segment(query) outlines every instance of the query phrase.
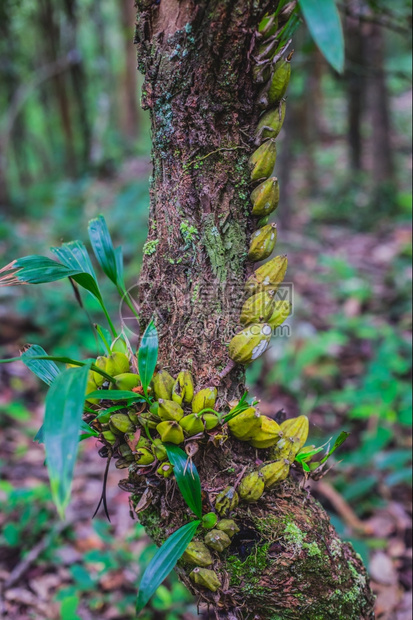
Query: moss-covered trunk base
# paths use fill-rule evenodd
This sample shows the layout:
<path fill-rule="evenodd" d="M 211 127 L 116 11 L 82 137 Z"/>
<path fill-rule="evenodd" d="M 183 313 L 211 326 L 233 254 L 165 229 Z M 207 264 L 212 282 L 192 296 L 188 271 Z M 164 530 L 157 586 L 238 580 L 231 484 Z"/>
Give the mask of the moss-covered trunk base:
<path fill-rule="evenodd" d="M 310 496 L 298 474 L 294 472 L 294 479 L 290 478 L 271 491 L 267 491 L 257 503 L 242 503 L 227 516 L 235 520 L 240 530 L 233 538 L 230 546 L 221 553 L 212 551 L 214 562 L 213 567 L 221 580 L 222 588 L 213 593 L 202 587 L 195 587 L 188 576 L 193 567 L 181 562 L 177 570 L 180 578 L 200 600 L 209 604 L 219 619 L 258 620 L 367 620 L 374 618 L 373 599 L 363 563 L 350 544 L 340 541 L 323 507 Z M 130 492 L 134 486 L 133 505 L 138 507 L 140 521 L 158 546 L 175 530 L 193 517 L 187 509 L 173 480 L 168 480 L 161 487 L 157 479 L 153 487 L 138 476 L 131 474 L 129 481 L 124 483 Z M 222 446 L 211 441 L 205 446 L 201 446 L 194 459 L 202 481 L 204 513 L 213 510 L 217 494 L 229 485 L 236 486 L 242 475 L 257 464 L 256 451 L 248 445 L 229 439 Z M 195 540 L 203 541 L 207 531 L 201 528 Z M 261 449 L 260 457 L 265 458 Z"/>

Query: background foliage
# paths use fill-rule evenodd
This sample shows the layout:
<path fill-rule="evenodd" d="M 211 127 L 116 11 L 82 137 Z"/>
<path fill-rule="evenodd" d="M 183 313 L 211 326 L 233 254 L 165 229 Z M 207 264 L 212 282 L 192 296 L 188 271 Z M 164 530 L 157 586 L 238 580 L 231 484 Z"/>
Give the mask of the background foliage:
<path fill-rule="evenodd" d="M 347 51 L 346 72 L 339 77 L 326 64 L 303 27 L 294 36 L 295 53 L 285 129 L 280 137 L 278 168 L 282 198 L 276 218 L 280 230 L 278 250 L 290 254 L 289 280 L 294 283 L 294 313 L 285 332 L 275 339 L 269 353 L 248 372 L 251 393 L 260 398 L 263 413 L 274 414 L 283 407 L 290 415 L 309 414 L 314 435 L 323 443 L 343 427 L 352 434 L 336 458 L 342 461 L 312 490 L 331 513 L 333 523 L 368 562 L 378 599 L 377 618 L 403 620 L 411 618 L 411 558 L 409 514 L 411 427 L 411 265 L 411 69 L 409 25 L 410 5 L 399 0 L 389 10 L 383 3 L 341 2 Z M 87 220 L 103 212 L 116 245 L 124 247 L 126 286 L 136 283 L 147 226 L 150 136 L 148 118 L 139 108 L 131 2 L 76 0 L 3 0 L 0 6 L 0 266 L 25 254 L 44 253 L 46 248 L 74 238 L 87 242 Z M 63 526 L 57 521 L 46 482 L 42 448 L 32 441 L 42 417 L 43 389 L 19 363 L 0 367 L 1 480 L 0 485 L 0 581 L 3 585 L 1 604 L 12 618 L 131 618 L 137 583 L 154 550 L 130 518 L 126 495 L 116 487 L 121 472 L 110 472 L 109 501 L 112 523 L 90 519 L 99 497 L 104 463 L 98 458 L 93 438 L 81 443 L 81 458 L 74 486 L 74 503 Z M 67 281 L 41 287 L 0 289 L 0 356 L 13 356 L 25 342 L 36 342 L 50 352 L 72 356 L 96 356 L 96 344 L 88 315 L 101 319 L 99 305 L 88 295 L 81 310 Z M 194 619 L 196 610 L 185 589 L 172 577 L 159 589 L 143 619 Z M 102 292 L 115 318 L 118 314 L 113 288 L 102 281 Z"/>

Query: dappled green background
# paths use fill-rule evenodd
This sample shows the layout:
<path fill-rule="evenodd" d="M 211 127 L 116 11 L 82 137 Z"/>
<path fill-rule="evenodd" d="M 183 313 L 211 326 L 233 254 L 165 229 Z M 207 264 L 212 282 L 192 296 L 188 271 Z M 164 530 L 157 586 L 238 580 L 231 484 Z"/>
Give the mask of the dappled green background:
<path fill-rule="evenodd" d="M 276 217 L 279 231 L 278 250 L 289 254 L 289 281 L 294 283 L 294 315 L 289 319 L 290 335 L 276 338 L 270 351 L 247 372 L 251 393 L 260 398 L 263 413 L 274 414 L 283 407 L 289 415 L 309 414 L 313 441 L 320 445 L 344 429 L 352 435 L 337 455 L 335 468 L 312 490 L 331 513 L 332 521 L 344 538 L 350 539 L 369 565 L 378 599 L 378 618 L 407 620 L 411 570 L 409 529 L 411 470 L 411 295 L 411 78 L 410 39 L 405 30 L 381 29 L 379 36 L 370 24 L 345 21 L 349 58 L 346 75 L 339 77 L 328 68 L 303 29 L 297 33 L 285 131 L 281 134 L 277 167 L 282 197 Z M 103 212 L 115 242 L 123 246 L 127 286 L 136 283 L 147 229 L 150 164 L 149 118 L 139 109 L 138 83 L 134 84 L 133 11 L 129 2 L 75 0 L 3 0 L 0 9 L 0 266 L 20 256 L 45 253 L 48 247 L 73 239 L 87 240 L 87 220 Z M 108 501 L 114 525 L 90 518 L 99 499 L 104 463 L 97 455 L 93 440 L 84 443 L 76 478 L 71 522 L 60 531 L 48 490 L 42 448 L 31 441 L 41 421 L 43 389 L 19 364 L 0 368 L 0 428 L 2 433 L 0 497 L 0 583 L 6 580 L 37 544 L 44 544 L 34 560 L 3 596 L 3 604 L 12 618 L 131 618 L 139 575 L 153 552 L 140 526 L 130 520 L 126 494 L 118 490 L 119 471 L 111 472 Z M 49 353 L 79 356 L 98 354 L 90 320 L 104 321 L 93 298 L 83 296 L 84 310 L 80 308 L 67 281 L 44 286 L 0 289 L 0 341 L 2 357 L 14 356 L 25 342 L 41 344 Z M 197 612 L 193 601 L 173 577 L 158 592 L 145 619 L 192 620 Z M 384 85 L 390 120 L 386 153 L 377 153 L 378 75 Z M 354 145 L 349 136 L 349 110 L 354 101 L 354 79 L 362 93 L 358 121 L 361 157 L 354 163 Z M 120 303 L 111 284 L 102 279 L 102 290 L 115 319 Z M 401 2 L 393 5 L 398 24 L 404 25 L 408 6 Z M 383 59 L 371 53 L 381 35 Z M 363 40 L 363 54 L 355 58 L 354 45 Z"/>

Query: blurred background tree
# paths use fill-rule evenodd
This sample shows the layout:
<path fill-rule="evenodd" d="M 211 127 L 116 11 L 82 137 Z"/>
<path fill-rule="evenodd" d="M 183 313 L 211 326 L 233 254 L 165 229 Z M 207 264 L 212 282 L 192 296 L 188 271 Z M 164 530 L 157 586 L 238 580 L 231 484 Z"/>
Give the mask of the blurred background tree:
<path fill-rule="evenodd" d="M 345 75 L 339 77 L 327 65 L 303 27 L 296 32 L 293 76 L 289 91 L 285 129 L 280 136 L 277 167 L 282 198 L 276 220 L 282 231 L 279 252 L 288 252 L 296 306 L 287 331 L 275 340 L 270 352 L 249 373 L 250 390 L 261 399 L 263 413 L 272 414 L 284 407 L 291 414 L 308 413 L 321 444 L 342 427 L 353 433 L 339 457 L 343 461 L 313 490 L 329 511 L 341 536 L 350 539 L 369 564 L 378 599 L 377 618 L 403 620 L 411 619 L 411 548 L 409 543 L 411 416 L 411 306 L 410 295 L 411 273 L 411 1 L 344 0 L 338 4 L 344 18 L 347 54 Z M 146 236 L 150 145 L 149 120 L 139 105 L 139 77 L 133 40 L 134 7 L 131 0 L 1 0 L 0 9 L 0 252 L 2 265 L 19 256 L 44 252 L 44 247 L 84 236 L 89 218 L 104 212 L 113 237 L 124 249 L 127 283 L 133 285 Z M 7 584 L 1 604 L 12 618 L 131 618 L 138 575 L 151 553 L 140 528 L 129 525 L 128 505 L 116 487 L 118 472 L 111 473 L 109 497 L 114 526 L 97 519 L 92 527 L 89 520 L 100 493 L 102 465 L 93 446 L 83 445 L 81 467 L 89 474 L 75 489 L 74 517 L 66 529 L 49 529 L 55 518 L 47 491 L 42 449 L 31 441 L 41 421 L 41 389 L 18 365 L 0 366 L 0 428 L 2 432 L 0 499 L 0 581 Z M 84 298 L 84 309 L 79 307 L 70 287 L 62 282 L 45 287 L 0 289 L 0 343 L 2 357 L 14 355 L 21 344 L 34 341 L 55 354 L 97 355 L 89 315 L 99 312 L 92 298 Z M 180 585 L 171 580 L 159 590 L 146 619 L 193 619 L 194 605 Z M 25 556 L 41 541 L 32 561 L 25 564 Z"/>

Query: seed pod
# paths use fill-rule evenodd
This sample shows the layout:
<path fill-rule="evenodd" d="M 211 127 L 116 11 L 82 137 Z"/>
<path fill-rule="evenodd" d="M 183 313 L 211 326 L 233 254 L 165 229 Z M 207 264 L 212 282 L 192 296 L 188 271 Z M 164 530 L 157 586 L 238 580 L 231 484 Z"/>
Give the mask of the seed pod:
<path fill-rule="evenodd" d="M 163 421 L 156 426 L 156 429 L 159 434 L 163 443 L 169 442 L 178 445 L 184 442 L 184 436 L 183 431 L 180 425 L 175 421 Z"/>
<path fill-rule="evenodd" d="M 159 403 L 157 402 L 153 402 L 150 406 L 149 410 L 153 417 L 156 419 L 160 420 L 159 415 Z"/>
<path fill-rule="evenodd" d="M 267 216 L 273 212 L 278 207 L 279 199 L 279 185 L 277 177 L 270 177 L 255 188 L 251 194 L 250 198 L 253 206 L 252 211 L 252 215 L 256 217 L 262 217 Z"/>
<path fill-rule="evenodd" d="M 183 417 L 184 413 L 182 408 L 175 401 L 170 400 L 158 399 L 159 406 L 158 411 L 158 415 L 162 421 L 171 420 L 179 421 Z"/>
<path fill-rule="evenodd" d="M 271 337 L 272 331 L 270 326 L 265 323 L 255 323 L 245 328 L 233 337 L 229 344 L 228 355 L 233 361 L 240 364 L 247 365 L 262 355 L 268 347 Z"/>
<path fill-rule="evenodd" d="M 97 390 L 97 386 L 93 380 L 89 379 L 88 380 L 86 385 L 85 396 L 90 393 Z M 97 404 L 99 403 L 99 399 L 87 398 L 86 401 L 87 402 L 91 404 Z"/>
<path fill-rule="evenodd" d="M 269 138 L 274 139 L 277 137 L 281 130 L 284 122 L 286 109 L 286 104 L 285 100 L 282 100 L 279 106 L 266 112 L 260 119 L 257 128 L 256 137 L 261 142 Z"/>
<path fill-rule="evenodd" d="M 211 512 L 204 515 L 203 514 L 202 521 L 202 526 L 206 529 L 212 529 L 216 526 L 218 519 L 217 515 L 213 512 Z"/>
<path fill-rule="evenodd" d="M 234 520 L 228 519 L 224 519 L 220 521 L 219 521 L 217 525 L 217 529 L 222 531 L 226 533 L 229 538 L 231 538 L 237 533 L 241 530 L 240 529 Z"/>
<path fill-rule="evenodd" d="M 147 412 L 145 412 L 139 415 L 139 421 L 144 427 L 144 425 L 152 429 L 156 428 L 156 427 L 159 422 L 159 418 L 156 420 L 152 414 Z"/>
<path fill-rule="evenodd" d="M 159 438 L 154 439 L 154 440 L 152 445 L 155 456 L 158 460 L 163 461 L 167 459 L 167 454 L 166 449 L 162 442 Z"/>
<path fill-rule="evenodd" d="M 288 461 L 282 459 L 264 466 L 260 470 L 260 471 L 264 479 L 265 489 L 271 489 L 282 481 L 286 479 L 289 473 L 290 465 Z"/>
<path fill-rule="evenodd" d="M 118 450 L 122 457 L 132 456 L 132 452 L 129 446 L 125 443 L 119 445 Z"/>
<path fill-rule="evenodd" d="M 128 432 L 134 432 L 134 426 L 128 416 L 120 413 L 116 413 L 111 416 L 109 423 L 110 430 L 115 434 L 119 435 L 120 434 L 124 434 Z"/>
<path fill-rule="evenodd" d="M 276 444 L 279 440 L 281 436 L 281 429 L 279 425 L 275 421 L 271 419 L 266 416 L 261 416 L 261 429 L 256 432 L 250 442 L 253 447 L 258 448 L 268 448 Z"/>
<path fill-rule="evenodd" d="M 130 467 L 129 466 L 131 461 L 128 460 L 124 458 L 120 458 L 115 460 L 115 467 L 118 469 L 122 469 Z"/>
<path fill-rule="evenodd" d="M 197 413 L 207 408 L 213 409 L 217 398 L 217 389 L 210 387 L 201 390 L 197 392 L 193 398 L 192 403 L 192 412 Z"/>
<path fill-rule="evenodd" d="M 228 423 L 228 427 L 232 435 L 237 439 L 241 441 L 249 441 L 260 428 L 261 430 L 261 415 L 257 410 L 252 407 L 250 407 L 233 418 Z"/>
<path fill-rule="evenodd" d="M 147 466 L 153 463 L 155 460 L 153 453 L 146 448 L 140 448 L 140 449 L 136 451 L 135 459 L 138 465 L 143 466 Z"/>
<path fill-rule="evenodd" d="M 270 106 L 274 105 L 284 97 L 291 77 L 291 55 L 286 59 L 281 59 L 276 63 L 268 92 L 268 102 Z"/>
<path fill-rule="evenodd" d="M 137 374 L 131 373 L 122 373 L 114 377 L 116 381 L 115 382 L 116 389 L 121 390 L 127 390 L 125 391 L 131 390 L 136 387 L 140 384 L 140 378 Z"/>
<path fill-rule="evenodd" d="M 270 177 L 275 166 L 277 154 L 276 145 L 274 140 L 267 140 L 260 146 L 255 151 L 250 158 L 249 163 L 251 170 L 251 181 L 256 181 Z"/>
<path fill-rule="evenodd" d="M 112 445 L 116 442 L 116 435 L 110 430 L 106 430 L 102 432 L 102 436 L 104 437 L 106 441 Z"/>
<path fill-rule="evenodd" d="M 281 424 L 281 429 L 283 433 L 285 439 L 291 439 L 294 443 L 293 453 L 294 457 L 307 441 L 309 430 L 309 421 L 307 416 L 303 415 L 296 418 L 289 419 Z"/>
<path fill-rule="evenodd" d="M 239 488 L 239 494 L 241 499 L 248 502 L 255 502 L 259 500 L 262 495 L 264 491 L 264 479 L 262 475 L 258 472 L 254 471 L 244 477 L 241 482 Z"/>
<path fill-rule="evenodd" d="M 274 291 L 264 291 L 254 295 L 247 299 L 242 308 L 240 318 L 240 323 L 244 325 L 249 325 L 253 323 L 263 322 L 267 322 L 267 319 L 271 316 L 274 306 Z"/>
<path fill-rule="evenodd" d="M 106 372 L 110 375 L 114 377 L 120 374 L 129 372 L 130 368 L 129 360 L 127 356 L 123 353 L 115 351 L 107 358 L 106 367 Z"/>
<path fill-rule="evenodd" d="M 222 490 L 218 495 L 215 501 L 215 508 L 220 516 L 226 516 L 236 509 L 239 503 L 239 496 L 234 487 L 229 486 Z"/>
<path fill-rule="evenodd" d="M 231 544 L 231 540 L 229 536 L 225 532 L 218 529 L 212 529 L 205 537 L 205 541 L 206 545 L 219 552 L 224 551 Z"/>
<path fill-rule="evenodd" d="M 221 586 L 221 582 L 216 572 L 206 568 L 196 567 L 189 575 L 190 580 L 197 585 L 204 587 L 213 592 L 216 592 Z"/>
<path fill-rule="evenodd" d="M 286 255 L 280 255 L 275 257 L 257 269 L 247 280 L 245 286 L 246 291 L 251 295 L 264 290 L 271 290 L 276 291 L 283 280 L 287 269 L 288 261 Z"/>
<path fill-rule="evenodd" d="M 201 418 L 204 424 L 205 429 L 208 431 L 212 430 L 218 426 L 220 422 L 219 423 L 219 419 L 217 415 L 213 413 L 204 413 Z"/>
<path fill-rule="evenodd" d="M 181 371 L 178 375 L 177 379 L 174 384 L 172 391 L 172 399 L 179 404 L 182 404 L 182 402 L 191 403 L 194 395 L 194 386 L 192 376 L 189 371 Z"/>
<path fill-rule="evenodd" d="M 119 335 L 112 343 L 110 348 L 111 352 L 119 352 L 123 353 L 127 355 L 128 351 L 128 347 L 122 335 Z"/>
<path fill-rule="evenodd" d="M 153 385 L 154 395 L 156 400 L 162 399 L 167 400 L 172 400 L 172 390 L 175 382 L 172 376 L 165 370 L 161 370 L 155 374 L 152 381 Z"/>
<path fill-rule="evenodd" d="M 270 324 L 273 329 L 281 325 L 291 313 L 292 309 L 291 303 L 285 300 L 280 300 L 275 303 L 272 314 L 268 319 L 268 323 Z"/>
<path fill-rule="evenodd" d="M 159 475 L 165 478 L 169 478 L 172 475 L 173 471 L 173 467 L 171 463 L 167 462 L 161 465 L 157 470 L 158 475 Z"/>
<path fill-rule="evenodd" d="M 107 359 L 107 358 L 103 356 L 98 356 L 95 362 L 95 365 L 99 368 L 104 371 L 106 371 Z M 92 371 L 93 380 L 99 388 L 103 383 L 106 380 L 103 376 L 98 373 L 94 371 Z"/>
<path fill-rule="evenodd" d="M 182 557 L 182 559 L 190 564 L 201 567 L 205 567 L 209 566 L 213 563 L 213 559 L 209 550 L 203 542 L 192 541 L 189 544 Z"/>
<path fill-rule="evenodd" d="M 182 418 L 179 422 L 180 426 L 185 430 L 186 435 L 191 436 L 199 434 L 204 432 L 204 425 L 201 418 L 196 414 L 191 414 Z"/>
<path fill-rule="evenodd" d="M 275 247 L 277 236 L 276 224 L 272 223 L 267 225 L 253 233 L 249 250 L 248 257 L 250 261 L 256 262 L 264 260 L 270 256 Z"/>
<path fill-rule="evenodd" d="M 142 436 L 138 439 L 137 448 L 145 448 L 149 449 L 151 447 L 151 443 L 146 437 Z"/>

